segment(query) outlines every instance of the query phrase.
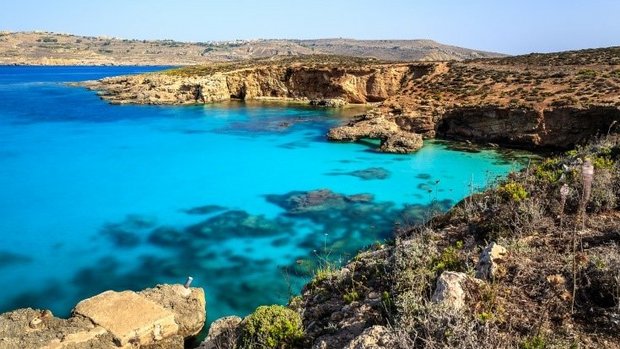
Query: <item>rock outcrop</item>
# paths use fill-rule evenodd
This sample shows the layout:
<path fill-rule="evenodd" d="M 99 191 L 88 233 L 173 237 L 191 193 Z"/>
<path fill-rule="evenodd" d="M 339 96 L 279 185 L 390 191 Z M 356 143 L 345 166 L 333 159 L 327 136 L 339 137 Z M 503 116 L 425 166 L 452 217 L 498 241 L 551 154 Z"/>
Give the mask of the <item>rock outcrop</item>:
<path fill-rule="evenodd" d="M 502 246 L 493 242 L 484 249 L 480 256 L 479 262 L 476 268 L 476 278 L 484 280 L 494 280 L 501 275 L 501 268 L 500 264 L 503 260 L 507 254 L 507 250 Z"/>
<path fill-rule="evenodd" d="M 433 67 L 433 63 L 380 63 L 370 60 L 365 60 L 352 65 L 343 65 L 326 58 L 328 63 L 284 61 L 251 62 L 244 64 L 230 64 L 193 70 L 189 68 L 135 76 L 116 77 L 84 83 L 86 87 L 100 91 L 100 96 L 114 104 L 185 104 L 208 103 L 233 99 L 248 100 L 263 99 L 300 100 L 322 106 L 341 106 L 347 103 L 354 103 L 358 104 L 380 102 L 396 94 L 401 90 L 403 82 L 423 75 Z"/>
<path fill-rule="evenodd" d="M 396 341 L 392 332 L 383 326 L 376 325 L 364 330 L 361 335 L 357 337 L 348 344 L 344 349 L 390 349 L 395 347 Z"/>
<path fill-rule="evenodd" d="M 475 286 L 479 285 L 479 281 L 472 278 L 461 272 L 444 271 L 437 280 L 436 287 L 431 299 L 434 302 L 442 305 L 452 311 L 460 311 L 464 309 L 467 304 L 468 294 Z"/>
<path fill-rule="evenodd" d="M 98 91 L 104 99 L 116 104 L 191 104 L 224 101 L 232 99 L 297 101 L 325 107 L 340 107 L 346 104 L 370 104 L 376 107 L 373 111 L 329 132 L 328 138 L 333 141 L 356 141 L 363 138 L 381 139 L 381 151 L 403 153 L 415 151 L 420 147 L 422 138 L 440 137 L 525 148 L 568 149 L 597 135 L 606 134 L 620 121 L 620 71 L 617 59 L 620 49 L 613 47 L 603 49 L 446 63 L 389 63 L 373 60 L 323 56 L 312 56 L 294 59 L 253 61 L 183 68 L 164 72 L 135 76 L 110 78 L 83 84 Z M 545 56 L 549 63 L 543 64 Z"/>
<path fill-rule="evenodd" d="M 620 121 L 620 108 L 609 106 L 597 106 L 577 108 L 573 107 L 563 107 L 540 110 L 519 107 L 480 106 L 459 108 L 451 110 L 444 115 L 437 125 L 437 134 L 442 137 L 463 140 L 494 143 L 525 148 L 539 148 L 568 149 L 585 142 L 593 136 L 607 133 L 614 124 Z"/>
<path fill-rule="evenodd" d="M 327 137 L 330 141 L 349 142 L 353 142 L 364 138 L 375 139 L 379 139 L 381 142 L 379 149 L 384 152 L 393 153 L 408 153 L 413 152 L 421 148 L 423 144 L 422 136 L 418 134 L 401 130 L 397 124 L 383 116 L 379 115 L 368 114 L 359 117 L 350 122 L 346 125 L 334 128 L 328 132 Z"/>
<path fill-rule="evenodd" d="M 237 316 L 230 316 L 221 318 L 213 322 L 210 327 L 206 338 L 199 347 L 199 349 L 209 349 L 232 348 L 236 347 L 239 337 L 239 328 L 243 319 Z"/>
<path fill-rule="evenodd" d="M 204 290 L 196 288 L 186 288 L 181 285 L 158 285 L 157 287 L 139 292 L 127 291 L 119 292 L 107 291 L 78 303 L 69 319 L 56 318 L 48 310 L 21 309 L 0 315 L 0 348 L 13 349 L 43 348 L 47 349 L 108 348 L 147 348 L 151 349 L 182 348 L 185 338 L 197 335 L 204 325 L 206 317 L 206 307 Z"/>

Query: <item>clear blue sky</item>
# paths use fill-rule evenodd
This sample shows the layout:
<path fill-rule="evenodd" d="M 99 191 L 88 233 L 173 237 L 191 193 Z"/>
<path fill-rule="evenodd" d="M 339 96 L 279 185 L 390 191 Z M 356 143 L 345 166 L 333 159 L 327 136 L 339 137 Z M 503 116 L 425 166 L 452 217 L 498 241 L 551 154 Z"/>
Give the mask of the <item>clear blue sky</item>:
<path fill-rule="evenodd" d="M 410 39 L 425 38 L 459 46 L 513 54 L 620 45 L 620 0 L 328 0 L 229 0 L 5 0 L 0 10 L 0 29 L 13 31 L 40 30 L 88 35 L 104 35 L 125 38 L 148 39 L 172 39 L 184 41 L 200 41 L 261 38 L 324 38 L 343 37 L 361 39 Z"/>

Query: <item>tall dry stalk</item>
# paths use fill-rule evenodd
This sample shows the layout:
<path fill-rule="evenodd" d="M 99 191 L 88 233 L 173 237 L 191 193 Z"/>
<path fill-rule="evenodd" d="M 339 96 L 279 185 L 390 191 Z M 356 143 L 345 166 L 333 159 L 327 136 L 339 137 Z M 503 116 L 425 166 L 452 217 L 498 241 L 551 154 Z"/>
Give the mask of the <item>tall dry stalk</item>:
<path fill-rule="evenodd" d="M 581 230 L 585 230 L 586 207 L 591 193 L 592 183 L 594 175 L 594 168 L 590 160 L 586 159 L 582 166 L 582 181 L 583 185 L 582 190 L 582 195 L 580 203 L 578 216 L 581 221 Z M 577 225 L 576 223 L 573 233 L 572 241 L 573 253 L 573 289 L 572 296 L 571 313 L 574 313 L 574 309 L 577 283 L 577 260 L 576 256 L 577 236 Z"/>
<path fill-rule="evenodd" d="M 560 204 L 560 230 L 562 238 L 564 238 L 563 222 L 564 218 L 564 212 L 567 199 L 568 196 L 570 192 L 570 188 L 567 184 L 563 184 L 561 188 L 560 189 L 560 199 L 561 197 Z"/>

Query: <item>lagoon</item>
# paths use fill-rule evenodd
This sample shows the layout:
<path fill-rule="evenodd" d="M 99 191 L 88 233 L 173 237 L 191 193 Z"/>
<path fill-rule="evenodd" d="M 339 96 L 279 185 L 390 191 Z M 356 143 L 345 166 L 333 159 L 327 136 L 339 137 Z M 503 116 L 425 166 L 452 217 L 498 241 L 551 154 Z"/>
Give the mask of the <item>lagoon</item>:
<path fill-rule="evenodd" d="M 422 149 L 411 156 L 376 153 L 372 142 L 344 144 L 328 143 L 324 136 L 328 129 L 347 119 L 355 110 L 336 110 L 277 104 L 235 102 L 192 106 L 112 106 L 99 99 L 96 93 L 64 83 L 155 70 L 164 67 L 0 67 L 0 248 L 0 312 L 20 307 L 50 308 L 57 315 L 66 316 L 78 301 L 109 289 L 143 289 L 159 283 L 181 283 L 193 275 L 195 286 L 206 288 L 209 321 L 225 315 L 245 315 L 261 304 L 284 303 L 302 287 L 322 260 L 344 262 L 362 248 L 389 240 L 394 226 L 421 222 L 437 209 L 445 211 L 472 192 L 481 189 L 523 165 L 519 158 L 494 150 L 461 151 L 451 142 L 427 141 Z"/>

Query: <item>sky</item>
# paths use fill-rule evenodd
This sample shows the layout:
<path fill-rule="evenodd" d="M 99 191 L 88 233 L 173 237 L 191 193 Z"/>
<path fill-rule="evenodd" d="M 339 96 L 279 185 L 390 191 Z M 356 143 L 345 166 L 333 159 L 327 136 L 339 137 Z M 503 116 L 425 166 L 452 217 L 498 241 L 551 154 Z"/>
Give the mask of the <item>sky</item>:
<path fill-rule="evenodd" d="M 309 0 L 303 1 L 285 0 L 58 0 L 4 0 L 0 10 L 0 30 L 19 31 L 38 30 L 94 36 L 106 36 L 130 39 L 170 39 L 182 41 L 208 41 L 217 40 L 291 38 L 302 39 L 330 38 L 379 39 L 431 39 L 442 43 L 476 49 L 514 54 L 612 46 L 620 46 L 620 0 Z"/>

